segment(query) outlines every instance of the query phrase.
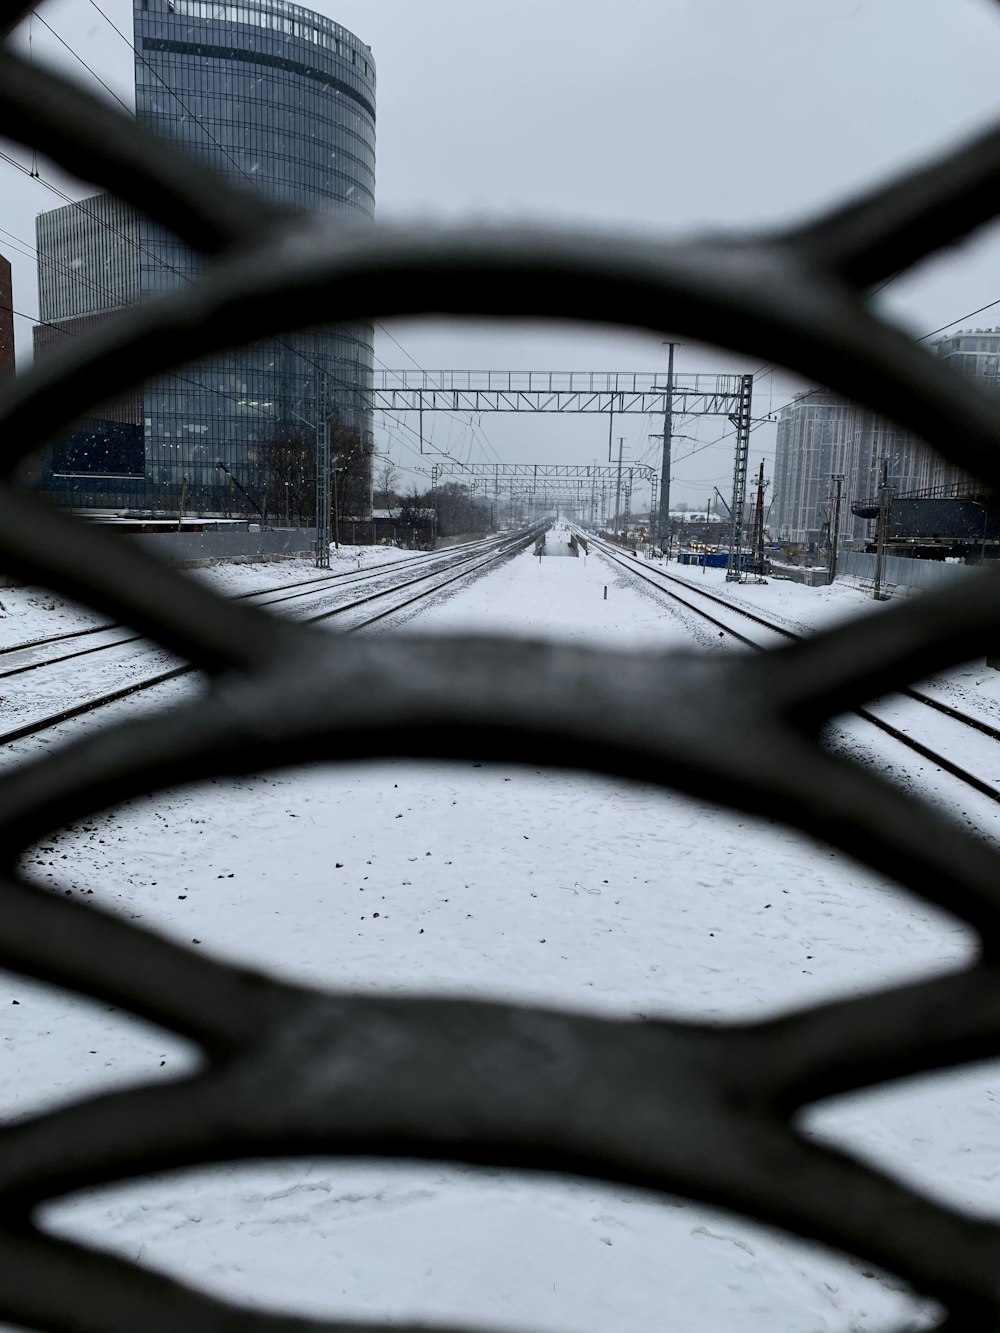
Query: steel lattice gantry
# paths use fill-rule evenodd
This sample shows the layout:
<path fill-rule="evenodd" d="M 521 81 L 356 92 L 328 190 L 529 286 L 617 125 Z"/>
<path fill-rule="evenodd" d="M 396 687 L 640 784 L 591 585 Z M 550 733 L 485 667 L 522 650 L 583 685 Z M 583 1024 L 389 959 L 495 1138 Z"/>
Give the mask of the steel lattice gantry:
<path fill-rule="evenodd" d="M 463 476 L 475 479 L 504 479 L 515 478 L 538 482 L 612 481 L 616 479 L 618 468 L 614 465 L 593 464 L 589 465 L 519 463 L 476 464 L 448 461 L 434 464 L 431 477 L 435 480 L 450 476 Z M 621 469 L 631 471 L 638 480 L 652 481 L 656 479 L 655 469 L 648 464 L 628 463 Z"/>
<path fill-rule="evenodd" d="M 626 517 L 630 513 L 633 488 L 637 481 L 649 483 L 652 492 L 651 513 L 655 512 L 658 481 L 656 470 L 648 464 L 630 463 L 623 466 L 598 464 L 583 465 L 565 464 L 511 463 L 482 464 L 447 461 L 434 464 L 431 470 L 432 490 L 447 478 L 465 478 L 474 490 L 481 485 L 485 494 L 493 493 L 494 514 L 502 489 L 507 488 L 512 499 L 517 488 L 520 499 L 529 503 L 568 502 L 589 513 L 591 522 L 605 521 L 609 488 L 615 494 L 616 508 L 623 497 Z"/>
<path fill-rule="evenodd" d="M 380 370 L 373 374 L 370 393 L 371 409 L 389 413 L 416 412 L 420 418 L 420 448 L 423 453 L 423 412 L 605 414 L 609 420 L 609 455 L 615 415 L 660 415 L 664 419 L 664 452 L 658 488 L 664 505 L 668 505 L 671 425 L 677 416 L 725 416 L 735 425 L 737 444 L 734 468 L 732 515 L 729 542 L 729 570 L 741 570 L 741 522 L 745 501 L 749 434 L 751 423 L 753 378 L 751 374 L 673 373 L 672 364 L 668 376 L 649 372 L 577 371 L 442 370 L 438 371 Z"/>
<path fill-rule="evenodd" d="M 404 371 L 384 370 L 373 373 L 371 392 L 372 408 L 392 413 L 407 411 L 524 412 L 662 415 L 666 411 L 668 386 L 661 375 L 646 372 L 546 371 Z M 730 415 L 738 409 L 744 375 L 699 373 L 674 375 L 673 410 L 680 415 Z"/>

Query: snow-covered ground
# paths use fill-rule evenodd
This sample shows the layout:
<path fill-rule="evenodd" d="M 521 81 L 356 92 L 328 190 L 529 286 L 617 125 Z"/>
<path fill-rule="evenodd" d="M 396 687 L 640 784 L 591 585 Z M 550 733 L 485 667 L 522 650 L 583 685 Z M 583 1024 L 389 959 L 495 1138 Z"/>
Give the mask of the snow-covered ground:
<path fill-rule="evenodd" d="M 652 561 L 652 565 L 697 587 L 704 587 L 797 632 L 821 629 L 861 615 L 876 614 L 899 600 L 897 596 L 888 602 L 875 602 L 870 589 L 851 578 L 840 578 L 832 585 L 810 588 L 787 580 L 769 579 L 763 584 L 750 579 L 740 584 L 727 584 L 723 569 L 702 569 L 673 562 Z M 984 658 L 980 658 L 935 678 L 931 692 L 964 710 L 988 718 L 995 726 L 1000 720 L 1000 671 L 986 667 Z"/>
<path fill-rule="evenodd" d="M 184 571 L 187 577 L 206 582 L 225 596 L 238 596 L 249 592 L 271 590 L 304 580 L 321 579 L 332 574 L 369 569 L 419 557 L 421 553 L 389 547 L 341 545 L 339 551 L 331 549 L 330 571 L 318 570 L 311 560 L 298 559 L 248 564 L 221 564 Z M 0 589 L 0 648 L 105 622 L 106 618 L 41 588 L 29 585 Z"/>
<path fill-rule="evenodd" d="M 381 763 L 211 784 L 97 818 L 47 841 L 27 858 L 26 872 L 203 950 L 326 987 L 482 995 L 625 1015 L 756 1018 L 807 1001 L 954 967 L 972 951 L 966 931 L 825 849 L 785 829 L 646 788 L 568 774 L 445 764 Z M 697 1205 L 654 1200 L 619 1188 L 435 1166 L 310 1162 L 224 1168 L 100 1192 L 47 1209 L 46 1224 L 239 1300 L 327 1315 L 465 1321 L 526 1329 L 645 1333 L 651 1326 L 688 1333 L 879 1329 L 919 1318 L 923 1307 L 871 1270 Z M 488 631 L 601 642 L 618 648 L 691 645 L 690 621 L 597 556 L 537 560 L 528 552 L 409 618 L 403 632 Z M 923 1189 L 979 1212 L 997 1215 L 998 1071 L 981 1069 L 855 1098 L 810 1115 L 810 1129 L 891 1167 Z M 185 1045 L 139 1023 L 9 975 L 0 977 L 0 1106 L 8 1117 L 135 1078 L 169 1078 L 189 1066 Z M 803 624 L 861 608 L 861 592 L 774 583 L 738 592 Z M 984 834 L 997 836 L 995 806 L 974 807 Z M 251 569 L 246 586 L 264 586 L 263 570 L 292 577 L 284 565 Z M 226 570 L 230 593 L 249 567 Z M 192 686 L 165 688 L 165 700 Z"/>

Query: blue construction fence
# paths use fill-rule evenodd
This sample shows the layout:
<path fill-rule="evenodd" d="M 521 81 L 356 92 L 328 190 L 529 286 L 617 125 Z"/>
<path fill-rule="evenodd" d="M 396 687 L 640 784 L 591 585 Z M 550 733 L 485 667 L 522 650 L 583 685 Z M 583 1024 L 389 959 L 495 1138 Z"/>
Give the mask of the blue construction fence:
<path fill-rule="evenodd" d="M 728 556 L 727 552 L 702 553 L 682 552 L 678 558 L 678 562 L 687 565 L 703 566 L 711 568 L 728 568 Z M 742 564 L 744 569 L 751 569 L 751 555 L 745 551 L 742 555 Z"/>

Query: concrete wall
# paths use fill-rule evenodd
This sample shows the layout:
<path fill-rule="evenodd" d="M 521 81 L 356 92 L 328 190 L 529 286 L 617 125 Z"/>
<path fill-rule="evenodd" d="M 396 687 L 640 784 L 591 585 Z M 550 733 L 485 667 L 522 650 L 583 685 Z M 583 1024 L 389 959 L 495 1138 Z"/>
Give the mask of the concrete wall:
<path fill-rule="evenodd" d="M 965 575 L 969 567 L 958 564 L 947 564 L 938 561 L 920 560 L 889 555 L 885 557 L 883 564 L 883 584 L 923 590 L 939 588 Z M 874 554 L 851 552 L 841 554 L 838 560 L 838 570 L 840 574 L 851 575 L 870 582 L 874 580 L 876 558 Z"/>
<path fill-rule="evenodd" d="M 209 532 L 178 532 L 125 536 L 121 540 L 139 545 L 156 557 L 172 565 L 187 565 L 228 561 L 250 562 L 299 556 L 311 557 L 314 553 L 316 530 L 311 528 L 250 532 L 243 529 L 232 528 Z"/>

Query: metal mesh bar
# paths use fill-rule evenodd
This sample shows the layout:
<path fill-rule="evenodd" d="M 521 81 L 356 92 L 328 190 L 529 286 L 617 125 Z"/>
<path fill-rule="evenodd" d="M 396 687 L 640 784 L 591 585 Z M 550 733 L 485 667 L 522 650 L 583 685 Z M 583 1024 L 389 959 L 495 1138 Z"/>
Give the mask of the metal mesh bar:
<path fill-rule="evenodd" d="M 842 710 L 985 651 L 1000 635 L 1000 572 L 750 661 L 535 645 L 471 638 L 328 638 L 227 604 L 142 554 L 0 486 L 0 562 L 125 622 L 216 676 L 211 698 L 107 728 L 1 776 L 0 964 L 113 1003 L 198 1042 L 207 1062 L 197 1077 L 86 1099 L 0 1131 L 0 1316 L 32 1328 L 94 1333 L 343 1330 L 343 1324 L 242 1311 L 141 1269 L 45 1235 L 32 1221 L 38 1203 L 81 1187 L 195 1163 L 293 1154 L 420 1156 L 591 1176 L 706 1200 L 876 1262 L 947 1306 L 950 1331 L 1000 1329 L 1000 1228 L 921 1197 L 884 1173 L 809 1142 L 795 1128 L 799 1108 L 834 1093 L 1000 1054 L 1000 857 L 953 820 L 819 746 L 821 725 Z M 516 1005 L 321 994 L 208 960 L 139 928 L 18 881 L 17 856 L 40 835 L 129 797 L 259 768 L 393 756 L 485 758 L 636 778 L 787 821 L 969 923 L 982 938 L 981 961 L 953 975 L 744 1025 L 608 1021 Z M 5 388 L 0 401 L 4 475 L 85 410 L 185 360 L 300 326 L 425 312 L 609 322 L 755 351 L 895 419 L 988 485 L 1000 483 L 1000 413 L 993 401 L 872 313 L 864 289 L 979 227 L 997 213 L 1000 130 L 796 230 L 679 243 L 536 229 L 342 230 L 268 206 L 186 160 L 86 93 L 0 50 L 0 128 L 77 175 L 113 190 L 215 260 L 199 283 L 120 317 Z M 0 4 L 0 30 L 13 26 L 24 6 Z"/>

